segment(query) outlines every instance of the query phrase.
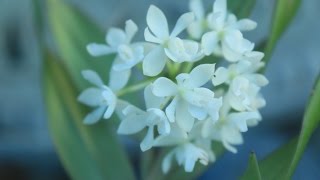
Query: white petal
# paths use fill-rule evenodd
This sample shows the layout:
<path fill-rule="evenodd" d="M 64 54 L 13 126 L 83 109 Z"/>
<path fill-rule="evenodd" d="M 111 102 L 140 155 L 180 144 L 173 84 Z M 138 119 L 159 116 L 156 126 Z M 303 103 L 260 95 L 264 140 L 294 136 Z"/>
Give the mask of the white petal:
<path fill-rule="evenodd" d="M 108 46 L 103 44 L 91 43 L 86 46 L 86 48 L 90 55 L 95 56 L 100 56 L 109 54 L 117 52 L 116 51 L 116 50 Z"/>
<path fill-rule="evenodd" d="M 243 20 L 239 20 L 237 23 L 237 26 L 240 31 L 249 31 L 255 29 L 257 27 L 257 23 L 249 19 L 241 19 Z"/>
<path fill-rule="evenodd" d="M 128 43 L 132 40 L 133 36 L 137 33 L 138 29 L 137 25 L 130 19 L 131 20 L 127 20 L 126 23 L 125 30 L 127 37 L 127 43 Z"/>
<path fill-rule="evenodd" d="M 89 106 L 99 106 L 102 102 L 103 101 L 102 90 L 97 88 L 88 88 L 81 93 L 78 98 L 78 101 Z"/>
<path fill-rule="evenodd" d="M 148 85 L 144 90 L 144 95 L 146 106 L 147 109 L 154 108 L 161 108 L 163 104 L 165 99 L 164 98 L 155 96 L 152 91 L 152 85 Z"/>
<path fill-rule="evenodd" d="M 193 12 L 188 12 L 190 13 L 186 13 L 180 16 L 170 36 L 171 37 L 175 37 L 179 34 L 185 29 L 193 22 L 195 17 Z"/>
<path fill-rule="evenodd" d="M 129 80 L 131 73 L 131 69 L 129 69 L 121 71 L 116 71 L 112 68 L 111 67 L 110 74 L 109 85 L 112 90 L 115 91 L 119 90 L 126 86 Z"/>
<path fill-rule="evenodd" d="M 215 48 L 218 46 L 218 42 L 219 40 L 216 32 L 213 31 L 211 32 L 206 33 L 202 36 L 201 45 L 205 55 L 207 55 L 207 56 L 213 53 Z"/>
<path fill-rule="evenodd" d="M 176 96 L 167 107 L 165 111 L 168 118 L 170 122 L 175 122 L 176 107 L 178 99 Z"/>
<path fill-rule="evenodd" d="M 173 96 L 177 93 L 178 89 L 177 90 L 177 85 L 169 79 L 164 77 L 159 77 L 152 85 L 152 90 L 153 94 L 159 97 L 162 97 Z"/>
<path fill-rule="evenodd" d="M 192 105 L 189 105 L 188 112 L 189 110 L 189 112 L 193 117 L 198 119 L 199 120 L 203 120 L 207 117 L 207 113 L 206 110 L 200 107 Z"/>
<path fill-rule="evenodd" d="M 212 122 L 209 118 L 208 120 L 204 121 L 204 123 L 202 127 L 201 135 L 205 138 L 209 137 L 210 133 L 212 133 L 213 126 L 212 126 L 213 124 L 213 120 Z"/>
<path fill-rule="evenodd" d="M 82 72 L 82 76 L 88 81 L 94 85 L 99 86 L 97 87 L 101 87 L 104 86 L 103 82 L 99 75 L 94 71 L 90 70 L 83 70 Z"/>
<path fill-rule="evenodd" d="M 159 46 L 154 49 L 148 54 L 146 56 L 144 60 L 143 61 L 143 74 L 147 76 L 155 76 L 162 72 L 163 68 L 164 69 L 166 62 L 166 58 L 165 53 L 163 47 Z"/>
<path fill-rule="evenodd" d="M 191 23 L 187 30 L 188 30 L 189 35 L 193 38 L 199 40 L 197 39 L 201 39 L 201 35 L 202 36 L 204 32 L 204 27 L 203 29 L 202 23 L 201 21 L 198 21 Z"/>
<path fill-rule="evenodd" d="M 166 18 L 162 11 L 160 9 L 153 5 L 151 5 L 148 10 L 147 15 L 147 19 L 146 17 L 147 23 L 149 28 L 156 37 L 160 39 L 164 39 L 168 37 L 169 35 L 168 23 Z"/>
<path fill-rule="evenodd" d="M 185 163 L 184 168 L 186 172 L 192 172 L 194 168 L 195 164 L 197 160 L 198 159 L 193 158 L 189 158 L 191 157 L 187 158 Z"/>
<path fill-rule="evenodd" d="M 263 58 L 264 57 L 264 53 L 256 51 L 252 51 L 245 53 L 246 60 L 248 60 L 252 62 L 252 63 L 256 63 L 260 62 Z"/>
<path fill-rule="evenodd" d="M 226 60 L 233 62 L 235 62 L 241 59 L 242 58 L 242 54 L 241 50 L 243 49 L 242 45 L 243 39 L 243 37 L 240 31 L 229 31 L 225 36 L 223 43 L 222 41 L 222 45 L 223 55 L 224 55 Z"/>
<path fill-rule="evenodd" d="M 219 12 L 222 13 L 226 13 L 227 11 L 227 4 L 226 0 L 216 0 L 214 3 L 213 8 L 213 12 L 215 13 Z"/>
<path fill-rule="evenodd" d="M 202 88 L 203 87 L 199 88 L 195 88 L 192 90 L 186 91 L 183 95 L 184 100 L 188 101 L 187 102 L 196 106 L 203 107 L 207 106 L 210 101 L 214 98 L 214 92 L 207 88 Z"/>
<path fill-rule="evenodd" d="M 213 9 L 213 13 L 220 13 L 221 19 L 225 19 L 225 18 L 227 14 L 227 1 L 225 0 L 217 0 L 214 2 Z"/>
<path fill-rule="evenodd" d="M 261 87 L 264 86 L 266 86 L 269 82 L 268 80 L 264 75 L 260 74 L 248 74 L 250 75 L 246 75 L 246 77 L 250 82 L 255 84 Z"/>
<path fill-rule="evenodd" d="M 165 146 L 169 146 L 186 143 L 188 140 L 188 135 L 185 131 L 180 128 L 175 124 L 171 124 L 171 128 L 170 133 L 169 135 L 161 135 L 156 138 L 153 145 L 154 146 L 160 147 Z"/>
<path fill-rule="evenodd" d="M 164 158 L 162 162 L 162 170 L 164 174 L 167 174 L 169 171 L 171 167 L 172 159 L 174 155 L 175 151 L 174 150 L 170 152 L 164 157 Z"/>
<path fill-rule="evenodd" d="M 117 48 L 120 45 L 126 43 L 126 39 L 127 39 L 126 35 L 124 31 L 118 28 L 110 28 L 107 34 L 106 40 L 109 45 L 113 48 Z"/>
<path fill-rule="evenodd" d="M 207 111 L 210 116 L 212 121 L 215 122 L 219 120 L 219 113 L 220 109 L 222 106 L 222 97 L 218 98 L 215 98 L 210 101 L 206 107 Z"/>
<path fill-rule="evenodd" d="M 105 106 L 101 107 L 100 107 L 94 110 L 85 117 L 83 122 L 85 123 L 83 124 L 93 124 L 97 122 L 101 119 L 104 112 L 106 108 Z"/>
<path fill-rule="evenodd" d="M 176 110 L 176 121 L 180 128 L 187 132 L 190 132 L 193 126 L 195 120 L 191 115 L 188 110 L 188 106 L 187 103 L 183 102 L 184 101 L 180 101 L 177 103 Z"/>
<path fill-rule="evenodd" d="M 112 115 L 115 110 L 117 102 L 117 98 L 113 93 L 111 90 L 110 88 L 108 91 L 104 91 L 102 94 L 104 98 L 104 100 L 105 98 L 108 104 L 108 107 L 105 113 L 104 114 L 104 119 L 109 119 Z"/>
<path fill-rule="evenodd" d="M 117 133 L 125 135 L 132 134 L 134 134 L 140 131 L 147 126 L 146 121 L 146 117 L 144 114 L 140 115 L 133 114 L 129 114 L 122 120 L 118 128 Z"/>
<path fill-rule="evenodd" d="M 235 153 L 237 153 L 237 150 L 230 144 L 235 145 L 239 145 L 243 143 L 243 139 L 241 134 L 236 128 L 229 126 L 224 126 L 222 129 L 223 143 L 226 148 L 227 149 L 232 152 Z"/>
<path fill-rule="evenodd" d="M 157 125 L 158 133 L 161 135 L 168 135 L 170 133 L 171 127 L 170 129 L 170 124 L 167 119 L 168 118 L 163 118 L 166 119 L 161 121 L 163 122 L 161 122 Z"/>
<path fill-rule="evenodd" d="M 205 12 L 204 7 L 202 1 L 203 0 L 190 0 L 189 5 L 189 9 L 193 12 L 194 12 L 197 19 L 201 19 L 204 18 Z"/>
<path fill-rule="evenodd" d="M 223 67 L 219 67 L 216 71 L 212 79 L 212 82 L 214 86 L 217 86 L 227 81 L 228 79 L 228 74 L 229 74 L 227 69 Z"/>
<path fill-rule="evenodd" d="M 234 123 L 239 129 L 242 132 L 246 132 L 248 130 L 247 121 L 260 121 L 261 119 L 261 115 L 257 112 L 240 112 L 238 113 L 230 113 L 232 114 L 228 115 L 228 119 Z"/>
<path fill-rule="evenodd" d="M 189 145 L 184 146 L 185 150 L 184 155 L 185 162 L 184 163 L 184 167 L 186 172 L 192 172 L 194 168 L 196 162 L 199 160 L 199 162 L 205 165 L 207 165 L 209 160 L 208 154 L 202 149 L 192 144 L 187 144 Z"/>
<path fill-rule="evenodd" d="M 148 150 L 153 146 L 154 136 L 154 127 L 152 126 L 150 127 L 149 127 L 148 131 L 145 137 L 142 142 L 141 141 L 140 147 L 143 152 Z"/>
<path fill-rule="evenodd" d="M 198 87 L 202 86 L 208 82 L 210 80 L 211 80 L 214 74 L 215 68 L 215 64 L 201 64 L 194 68 L 190 73 L 190 78 L 187 80 L 186 81 L 187 85 L 191 87 Z"/>
<path fill-rule="evenodd" d="M 150 31 L 149 28 L 145 28 L 144 35 L 146 41 L 149 42 L 155 43 L 157 44 L 161 44 L 162 42 L 163 41 L 153 35 Z"/>

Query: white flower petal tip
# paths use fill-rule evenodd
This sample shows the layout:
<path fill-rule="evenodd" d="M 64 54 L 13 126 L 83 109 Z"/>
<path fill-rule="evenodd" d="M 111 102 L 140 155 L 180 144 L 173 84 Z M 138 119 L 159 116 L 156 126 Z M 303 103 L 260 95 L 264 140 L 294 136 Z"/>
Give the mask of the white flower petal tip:
<path fill-rule="evenodd" d="M 83 77 L 88 81 L 94 85 L 99 86 L 97 87 L 102 87 L 104 85 L 102 79 L 100 77 L 95 71 L 91 70 L 84 70 L 81 72 Z"/>
<path fill-rule="evenodd" d="M 167 78 L 161 77 L 162 78 L 158 78 L 152 85 L 152 90 L 153 94 L 159 97 L 163 97 L 172 96 L 176 94 L 178 90 L 178 88 L 175 83 L 171 81 L 171 80 Z"/>
<path fill-rule="evenodd" d="M 96 109 L 87 115 L 84 119 L 83 123 L 87 125 L 91 125 L 97 123 L 102 117 L 105 110 L 105 107 L 100 107 Z"/>
<path fill-rule="evenodd" d="M 244 31 L 249 31 L 253 30 L 257 27 L 257 23 L 249 19 L 243 19 L 237 22 L 237 27 L 238 25 L 239 30 Z"/>
<path fill-rule="evenodd" d="M 163 48 L 159 46 L 151 51 L 149 54 L 147 54 L 143 62 L 143 74 L 147 76 L 155 76 L 161 73 L 164 68 L 166 63 L 166 59 L 164 50 Z"/>
<path fill-rule="evenodd" d="M 219 41 L 218 36 L 216 32 L 212 31 L 213 32 L 209 32 L 203 35 L 201 41 L 201 45 L 205 55 L 208 56 L 212 54 L 217 46 Z"/>
<path fill-rule="evenodd" d="M 227 69 L 225 68 L 221 67 L 219 68 L 218 68 L 213 76 L 212 80 L 212 84 L 215 86 L 221 85 L 221 84 L 225 83 L 228 79 L 229 74 L 227 73 L 229 73 Z"/>
<path fill-rule="evenodd" d="M 173 30 L 170 35 L 171 37 L 175 37 L 188 27 L 195 19 L 195 16 L 193 12 L 188 12 L 190 13 L 186 13 L 180 16 L 180 18 L 178 19 L 176 24 Z"/>
<path fill-rule="evenodd" d="M 107 55 L 115 52 L 115 50 L 108 46 L 103 44 L 91 43 L 86 46 L 86 48 L 90 55 L 98 57 L 97 56 Z"/>
<path fill-rule="evenodd" d="M 158 38 L 163 39 L 169 37 L 169 32 L 168 23 L 166 18 L 163 12 L 157 7 L 153 5 L 151 5 L 148 10 L 146 21 L 147 19 L 147 24 L 152 33 Z"/>

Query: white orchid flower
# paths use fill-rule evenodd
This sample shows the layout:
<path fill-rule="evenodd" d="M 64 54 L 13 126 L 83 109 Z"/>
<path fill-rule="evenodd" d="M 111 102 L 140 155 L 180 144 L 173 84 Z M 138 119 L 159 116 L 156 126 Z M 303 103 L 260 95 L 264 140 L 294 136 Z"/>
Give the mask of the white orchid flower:
<path fill-rule="evenodd" d="M 200 46 L 197 42 L 189 40 L 183 40 L 177 37 L 178 35 L 192 23 L 194 19 L 194 15 L 192 12 L 181 15 L 171 33 L 169 34 L 168 22 L 165 16 L 161 10 L 155 6 L 151 5 L 148 11 L 146 20 L 148 26 L 145 30 L 144 35 L 146 41 L 157 44 L 159 45 L 151 51 L 151 52 L 147 54 L 143 62 L 143 71 L 145 75 L 150 76 L 156 76 L 162 71 L 165 66 L 166 62 L 168 58 L 175 62 L 181 62 L 190 61 L 188 62 L 199 60 L 202 56 L 202 52 Z"/>
<path fill-rule="evenodd" d="M 216 70 L 214 75 L 212 79 L 213 86 L 217 86 L 223 83 L 225 83 L 230 84 L 234 78 L 241 76 L 247 79 L 252 83 L 260 87 L 266 86 L 269 83 L 267 79 L 264 75 L 257 73 L 257 72 L 260 68 L 264 66 L 264 63 L 260 62 L 254 63 L 247 61 L 242 60 L 235 64 L 231 64 L 228 68 L 220 67 Z"/>
<path fill-rule="evenodd" d="M 175 158 L 180 166 L 183 165 L 186 172 L 192 172 L 197 161 L 204 165 L 208 165 L 209 161 L 209 157 L 205 150 L 202 149 L 191 143 L 187 143 L 179 146 L 175 148 L 164 157 L 162 164 L 162 169 L 164 173 L 168 173 L 171 167 L 172 159 Z"/>
<path fill-rule="evenodd" d="M 214 140 L 221 142 L 223 142 L 222 143 L 226 149 L 233 153 L 237 153 L 237 149 L 233 146 L 235 145 L 239 145 L 243 144 L 243 138 L 241 133 L 237 126 L 236 126 L 232 123 L 228 121 L 225 121 L 221 123 L 217 123 L 213 124 L 211 131 L 210 137 Z"/>
<path fill-rule="evenodd" d="M 137 25 L 131 20 L 126 20 L 125 30 L 117 28 L 110 28 L 106 35 L 106 39 L 105 40 L 107 44 L 91 43 L 87 45 L 87 49 L 89 53 L 93 56 L 99 56 L 117 53 L 120 63 L 114 68 L 118 70 L 125 69 L 130 66 L 132 67 L 134 63 L 136 63 L 142 60 L 144 56 L 143 50 L 144 52 L 143 46 L 136 44 L 131 44 L 131 41 L 135 34 L 137 33 L 138 29 Z"/>
<path fill-rule="evenodd" d="M 253 49 L 253 44 L 243 38 L 241 31 L 249 31 L 255 29 L 257 25 L 254 21 L 247 19 L 243 19 L 238 21 L 235 15 L 228 13 L 227 8 L 227 4 L 226 0 L 215 0 L 212 13 L 208 14 L 207 21 L 208 26 L 211 30 L 203 35 L 201 43 L 203 49 L 205 54 L 209 55 L 213 53 L 217 55 L 222 55 L 228 60 L 232 62 L 239 60 L 245 54 L 248 56 L 254 56 L 262 55 L 257 52 L 251 53 L 247 52 Z"/>
<path fill-rule="evenodd" d="M 146 151 L 152 147 L 154 142 L 154 128 L 157 127 L 158 133 L 160 135 L 168 135 L 170 132 L 170 124 L 164 112 L 160 108 L 161 104 L 163 103 L 163 99 L 152 95 L 149 85 L 145 90 L 145 96 L 147 111 L 144 111 L 132 105 L 127 106 L 122 112 L 123 113 L 123 117 L 118 129 L 118 134 L 134 134 L 142 130 L 146 127 L 148 128 L 147 134 L 140 144 L 141 151 Z"/>
<path fill-rule="evenodd" d="M 238 111 L 246 111 L 246 110 L 250 111 L 254 111 L 258 108 L 261 108 L 256 106 L 257 101 L 264 101 L 262 97 L 259 96 L 260 87 L 252 83 L 247 79 L 243 77 L 239 76 L 241 77 L 237 77 L 231 82 L 230 87 L 227 98 L 228 99 L 231 106 L 233 108 Z"/>
<path fill-rule="evenodd" d="M 92 107 L 96 107 L 96 109 L 87 115 L 84 119 L 84 123 L 87 124 L 93 124 L 100 120 L 103 116 L 104 119 L 109 119 L 113 113 L 116 107 L 117 101 L 117 97 L 110 87 L 106 86 L 96 72 L 89 70 L 83 70 L 82 73 L 83 77 L 91 83 L 97 87 L 95 87 L 89 88 L 83 91 L 78 98 L 79 101 L 84 104 Z"/>
<path fill-rule="evenodd" d="M 218 111 L 222 103 L 222 99 L 220 97 L 219 99 L 214 97 L 214 92 L 206 88 L 201 87 L 209 81 L 212 77 L 214 73 L 215 64 L 203 64 L 196 67 L 188 74 L 180 74 L 176 77 L 177 85 L 169 79 L 163 77 L 159 78 L 154 82 L 152 86 L 152 90 L 155 95 L 159 97 L 172 97 L 173 99 L 166 109 L 166 113 L 168 117 L 171 122 L 176 122 L 184 130 L 188 132 L 192 129 L 195 119 L 203 120 L 209 115 L 215 122 L 219 117 Z"/>
<path fill-rule="evenodd" d="M 111 28 L 108 32 L 105 39 L 107 44 L 90 43 L 87 47 L 88 52 L 93 56 L 99 56 L 111 54 L 117 54 L 117 55 L 112 65 L 112 68 L 110 72 L 111 80 L 113 83 L 117 83 L 117 89 L 120 89 L 124 87 L 128 81 L 131 72 L 131 68 L 143 60 L 145 51 L 146 45 L 142 43 L 135 43 L 131 44 L 131 41 L 135 34 L 137 33 L 138 29 L 137 25 L 131 20 L 126 20 L 125 30 L 117 28 Z"/>

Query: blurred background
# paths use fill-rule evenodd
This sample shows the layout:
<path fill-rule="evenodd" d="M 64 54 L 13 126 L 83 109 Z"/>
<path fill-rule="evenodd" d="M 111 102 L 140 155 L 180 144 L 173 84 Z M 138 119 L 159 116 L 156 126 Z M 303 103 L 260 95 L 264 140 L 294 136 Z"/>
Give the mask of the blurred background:
<path fill-rule="evenodd" d="M 12 180 L 31 179 L 69 179 L 61 166 L 48 131 L 42 92 L 42 61 L 40 56 L 34 24 L 32 0 L 0 0 L 0 179 Z M 225 153 L 200 179 L 236 179 L 246 168 L 249 151 L 255 151 L 259 160 L 289 139 L 297 135 L 301 126 L 302 115 L 315 79 L 320 70 L 320 22 L 316 18 L 320 16 L 319 11 L 320 1 L 316 0 L 303 1 L 297 16 L 278 44 L 265 74 L 271 83 L 262 90 L 268 104 L 262 111 L 264 120 L 259 126 L 251 129 L 244 134 L 245 140 L 244 145 L 240 146 L 238 154 Z M 111 26 L 123 27 L 124 21 L 129 18 L 133 19 L 141 27 L 145 27 L 145 15 L 150 4 L 158 5 L 174 23 L 180 14 L 188 10 L 188 1 L 154 0 L 95 0 L 87 1 L 74 0 L 69 1 L 106 30 Z M 293 179 L 318 179 L 320 175 L 320 134 L 319 129 L 312 139 Z M 257 0 L 256 6 L 251 16 L 259 25 L 255 31 L 245 34 L 246 37 L 254 42 L 260 42 L 268 35 L 275 0 Z M 213 0 L 205 0 L 210 8 Z M 140 31 L 139 38 L 143 38 Z"/>

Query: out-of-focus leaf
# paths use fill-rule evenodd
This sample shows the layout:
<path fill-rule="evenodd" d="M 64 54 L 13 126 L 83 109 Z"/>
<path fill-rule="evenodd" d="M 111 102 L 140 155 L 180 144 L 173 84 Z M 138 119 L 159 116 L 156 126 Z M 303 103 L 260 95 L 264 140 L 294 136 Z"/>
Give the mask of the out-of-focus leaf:
<path fill-rule="evenodd" d="M 98 73 L 104 80 L 108 79 L 109 70 L 112 62 L 112 56 L 108 56 L 99 58 L 91 57 L 86 50 L 86 44 L 93 42 L 104 43 L 105 35 L 97 26 L 85 16 L 79 12 L 79 10 L 62 0 L 47 0 L 47 5 L 49 22 L 55 43 L 58 49 L 59 54 L 62 58 L 65 66 L 75 84 L 79 89 L 83 89 L 88 84 L 83 79 L 80 72 L 85 69 L 92 69 L 98 72 Z"/>
<path fill-rule="evenodd" d="M 247 172 L 244 177 L 243 177 L 240 179 L 247 180 L 262 180 L 261 176 L 260 171 L 259 165 L 257 160 L 256 157 L 255 153 L 252 152 L 250 155 L 250 156 L 248 164 Z"/>
<path fill-rule="evenodd" d="M 239 18 L 245 18 L 249 17 L 256 3 L 256 0 L 229 0 L 227 1 L 228 5 L 228 9 L 233 13 Z"/>
<path fill-rule="evenodd" d="M 320 78 L 318 78 L 313 90 L 307 107 L 304 115 L 302 127 L 299 137 L 294 139 L 284 146 L 272 153 L 259 163 L 262 177 L 267 180 L 287 179 L 291 179 L 292 176 L 304 152 L 309 141 L 311 136 L 319 125 L 320 121 L 320 113 L 319 109 L 320 105 Z M 243 177 L 250 177 L 248 170 Z"/>
<path fill-rule="evenodd" d="M 299 7 L 300 7 L 301 1 L 302 0 L 277 0 L 276 3 L 275 11 L 274 12 L 272 26 L 270 35 L 265 51 L 265 56 L 264 61 L 267 62 L 269 61 L 272 55 L 272 53 L 278 41 L 281 37 L 282 35 L 288 27 L 295 16 Z"/>
<path fill-rule="evenodd" d="M 294 139 L 280 148 L 276 150 L 270 154 L 265 158 L 263 160 L 259 161 L 259 165 L 261 177 L 265 180 L 275 180 L 282 179 L 286 180 L 285 177 L 292 158 L 297 141 L 297 138 Z M 242 179 L 247 180 L 249 180 L 254 179 L 255 175 L 250 172 L 248 168 L 244 174 L 242 178 Z"/>
<path fill-rule="evenodd" d="M 61 63 L 47 52 L 46 57 L 44 74 L 45 80 L 45 95 L 47 108 L 49 117 L 49 127 L 60 157 L 65 168 L 74 179 L 120 179 L 134 179 L 134 175 L 125 152 L 117 141 L 116 136 L 108 121 L 102 120 L 93 125 L 87 126 L 82 123 L 83 118 L 87 110 L 77 102 L 78 90 L 74 87 L 69 75 Z"/>
<path fill-rule="evenodd" d="M 290 178 L 293 174 L 298 164 L 298 163 L 302 156 L 309 141 L 311 136 L 319 125 L 320 121 L 320 76 L 319 76 L 312 90 L 310 99 L 306 110 L 304 116 L 302 127 L 299 138 L 296 150 L 291 163 L 288 173 L 288 178 Z"/>

